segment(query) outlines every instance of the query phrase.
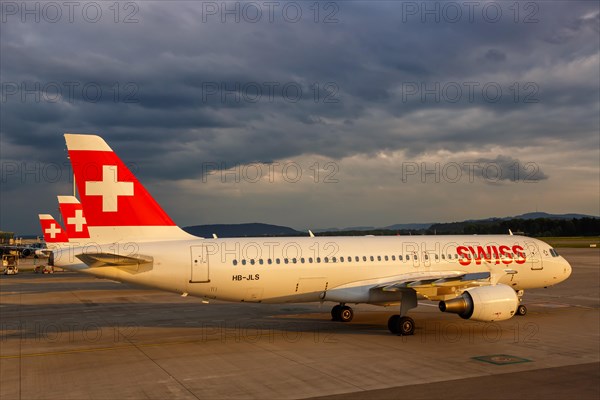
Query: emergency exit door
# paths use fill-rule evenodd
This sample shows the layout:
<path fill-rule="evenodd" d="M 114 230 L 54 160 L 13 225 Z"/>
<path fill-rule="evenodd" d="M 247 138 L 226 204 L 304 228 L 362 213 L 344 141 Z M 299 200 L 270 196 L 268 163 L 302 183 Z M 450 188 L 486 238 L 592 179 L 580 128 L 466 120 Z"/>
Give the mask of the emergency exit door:
<path fill-rule="evenodd" d="M 207 247 L 203 246 L 191 246 L 191 274 L 190 283 L 197 283 L 210 282 L 209 275 L 209 268 L 208 251 Z"/>

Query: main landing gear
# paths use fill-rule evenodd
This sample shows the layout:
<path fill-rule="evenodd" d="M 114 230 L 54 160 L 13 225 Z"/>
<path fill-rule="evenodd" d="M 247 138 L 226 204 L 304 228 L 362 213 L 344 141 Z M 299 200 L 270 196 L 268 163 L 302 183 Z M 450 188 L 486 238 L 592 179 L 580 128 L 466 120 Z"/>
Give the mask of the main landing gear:
<path fill-rule="evenodd" d="M 406 316 L 406 313 L 411 309 L 417 307 L 417 301 L 416 292 L 413 290 L 407 290 L 402 292 L 402 295 L 400 307 L 400 314 L 391 316 L 388 321 L 388 328 L 392 334 L 403 336 L 409 336 L 414 334 L 415 328 L 415 321 L 410 317 Z"/>
<path fill-rule="evenodd" d="M 351 307 L 347 306 L 343 303 L 334 306 L 331 311 L 332 321 L 346 322 L 350 322 L 353 318 L 353 311 Z"/>
<path fill-rule="evenodd" d="M 388 321 L 388 328 L 392 334 L 404 336 L 409 336 L 414 334 L 415 326 L 415 322 L 411 317 L 405 316 L 401 317 L 400 315 L 392 315 Z"/>
<path fill-rule="evenodd" d="M 523 316 L 527 314 L 527 309 L 525 305 L 521 304 L 519 304 L 516 310 L 516 315 L 521 316 Z M 522 297 L 524 293 L 524 291 L 522 290 L 520 290 L 516 292 L 520 303 L 522 302 Z"/>
<path fill-rule="evenodd" d="M 388 321 L 388 328 L 390 332 L 396 335 L 406 336 L 413 335 L 415 330 L 415 321 L 405 314 L 411 309 L 417 307 L 417 300 L 416 293 L 413 289 L 402 291 L 400 307 L 400 314 L 391 316 Z M 342 302 L 331 309 L 332 321 L 349 322 L 353 319 L 353 311 L 351 307 L 347 306 Z"/>

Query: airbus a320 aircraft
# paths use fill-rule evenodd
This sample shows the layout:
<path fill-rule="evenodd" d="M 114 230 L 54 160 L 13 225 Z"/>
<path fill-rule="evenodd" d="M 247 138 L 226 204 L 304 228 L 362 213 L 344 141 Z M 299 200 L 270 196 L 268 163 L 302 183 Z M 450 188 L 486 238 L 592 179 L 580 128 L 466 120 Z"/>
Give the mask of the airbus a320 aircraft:
<path fill-rule="evenodd" d="M 176 225 L 101 137 L 91 135 L 65 134 L 66 141 L 90 235 L 93 244 L 55 251 L 54 262 L 56 266 L 114 280 L 133 283 L 187 295 L 238 302 L 286 303 L 327 301 L 337 303 L 331 310 L 333 320 L 347 322 L 353 319 L 353 311 L 349 304 L 399 305 L 399 313 L 389 317 L 388 328 L 393 334 L 412 335 L 416 324 L 406 313 L 416 307 L 418 297 L 439 302 L 440 311 L 456 313 L 463 318 L 480 321 L 502 321 L 527 311 L 521 300 L 524 290 L 554 285 L 567 279 L 571 272 L 570 264 L 546 243 L 528 237 L 508 235 L 456 236 L 332 237 L 249 238 L 214 239 L 200 238 L 187 234 Z"/>

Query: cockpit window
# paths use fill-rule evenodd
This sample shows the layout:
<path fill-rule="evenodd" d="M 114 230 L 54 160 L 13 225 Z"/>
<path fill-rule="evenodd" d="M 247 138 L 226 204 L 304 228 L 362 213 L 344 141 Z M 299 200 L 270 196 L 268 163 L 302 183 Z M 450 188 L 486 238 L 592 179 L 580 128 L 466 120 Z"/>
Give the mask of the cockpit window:
<path fill-rule="evenodd" d="M 553 257 L 558 257 L 559 255 L 557 251 L 555 249 L 551 248 L 550 247 L 550 252 Z"/>

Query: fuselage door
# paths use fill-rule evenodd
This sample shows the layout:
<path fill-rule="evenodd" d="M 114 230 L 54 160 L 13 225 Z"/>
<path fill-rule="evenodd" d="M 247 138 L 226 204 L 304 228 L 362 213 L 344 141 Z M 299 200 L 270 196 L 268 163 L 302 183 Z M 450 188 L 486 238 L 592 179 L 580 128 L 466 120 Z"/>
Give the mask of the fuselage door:
<path fill-rule="evenodd" d="M 530 266 L 532 270 L 542 270 L 543 268 L 542 256 L 541 255 L 540 250 L 537 245 L 533 242 L 525 242 L 526 247 L 525 249 L 527 257 L 527 265 L 531 265 Z"/>
<path fill-rule="evenodd" d="M 210 282 L 209 275 L 209 269 L 208 248 L 205 246 L 202 245 L 198 246 L 190 246 L 191 256 L 191 274 L 190 283 L 203 283 Z"/>

